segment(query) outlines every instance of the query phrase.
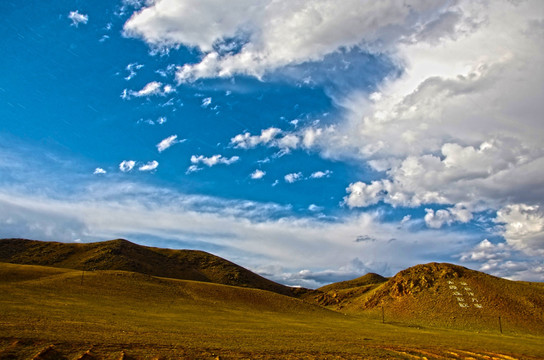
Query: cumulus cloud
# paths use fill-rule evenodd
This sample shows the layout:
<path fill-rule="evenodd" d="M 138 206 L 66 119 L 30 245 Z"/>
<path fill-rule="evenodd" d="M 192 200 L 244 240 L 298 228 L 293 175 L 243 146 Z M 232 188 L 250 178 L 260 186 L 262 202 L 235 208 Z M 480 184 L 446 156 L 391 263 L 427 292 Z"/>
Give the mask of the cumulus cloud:
<path fill-rule="evenodd" d="M 471 251 L 463 253 L 460 259 L 463 261 L 486 261 L 491 260 L 504 259 L 510 257 L 510 248 L 504 243 L 494 244 L 487 239 L 485 239 L 477 244 Z"/>
<path fill-rule="evenodd" d="M 193 81 L 200 78 L 231 76 L 235 74 L 244 74 L 261 77 L 267 72 L 284 66 L 318 60 L 342 48 L 350 48 L 356 46 L 379 49 L 412 34 L 424 34 L 429 39 L 440 36 L 457 23 L 452 15 L 436 22 L 445 5 L 419 0 L 413 0 L 401 5 L 392 0 L 373 4 L 364 4 L 357 0 L 346 0 L 340 8 L 334 0 L 314 2 L 295 2 L 287 0 L 274 1 L 268 0 L 246 0 L 222 6 L 206 1 L 184 0 L 163 0 L 150 3 L 147 7 L 136 13 L 124 24 L 125 35 L 141 38 L 154 48 L 174 48 L 180 45 L 198 48 L 204 55 L 198 64 L 186 64 L 179 67 L 177 77 L 179 82 Z M 435 19 L 432 32 L 425 24 Z"/>
<path fill-rule="evenodd" d="M 132 160 L 123 160 L 119 165 L 119 169 L 123 172 L 129 172 L 133 169 L 136 164 L 136 162 Z"/>
<path fill-rule="evenodd" d="M 165 150 L 178 143 L 181 143 L 185 141 L 183 140 L 177 140 L 178 136 L 176 135 L 172 135 L 168 137 L 159 142 L 156 146 L 159 153 L 164 151 Z"/>
<path fill-rule="evenodd" d="M 266 172 L 259 169 L 257 169 L 250 175 L 251 179 L 259 179 L 263 178 L 266 174 Z"/>
<path fill-rule="evenodd" d="M 105 174 L 108 172 L 102 168 L 98 167 L 94 170 L 93 174 Z"/>
<path fill-rule="evenodd" d="M 254 148 L 259 145 L 263 144 L 264 145 L 271 143 L 275 139 L 277 135 L 281 134 L 281 130 L 277 128 L 272 127 L 270 128 L 262 130 L 260 135 L 252 135 L 248 132 L 243 134 L 239 134 L 232 138 L 231 138 L 230 144 L 236 148 L 249 149 Z"/>
<path fill-rule="evenodd" d="M 324 170 L 326 171 L 319 171 L 315 172 L 310 175 L 310 178 L 314 179 L 318 179 L 328 177 L 332 174 L 332 171 L 328 170 Z"/>
<path fill-rule="evenodd" d="M 532 256 L 526 257 L 520 255 L 519 249 L 514 245 L 504 242 L 494 243 L 485 238 L 470 250 L 460 254 L 460 260 L 465 263 L 481 271 L 514 280 L 539 281 L 544 277 L 544 267 L 542 262 Z"/>
<path fill-rule="evenodd" d="M 501 233 L 506 240 L 506 242 L 514 248 L 525 252 L 529 254 L 540 255 L 544 255 L 544 212 L 541 207 L 537 205 L 517 204 L 511 204 L 506 206 L 497 212 L 497 216 L 495 221 L 501 224 Z"/>
<path fill-rule="evenodd" d="M 77 10 L 73 11 L 71 11 L 68 16 L 68 17 L 72 22 L 72 24 L 70 25 L 77 27 L 80 25 L 78 24 L 87 24 L 88 20 L 88 15 L 82 14 Z"/>
<path fill-rule="evenodd" d="M 456 204 L 456 206 L 445 209 L 440 209 L 436 211 L 432 209 L 425 209 L 426 213 L 424 220 L 428 227 L 435 228 L 441 228 L 445 224 L 450 225 L 455 222 L 466 223 L 472 220 L 473 217 L 472 212 L 461 204 Z"/>
<path fill-rule="evenodd" d="M 229 158 L 223 156 L 219 154 L 217 154 L 210 157 L 206 157 L 202 155 L 192 155 L 190 160 L 192 164 L 188 169 L 186 173 L 190 173 L 202 170 L 198 165 L 203 164 L 209 167 L 212 167 L 221 164 L 226 165 L 230 165 L 240 160 L 239 156 L 233 156 Z"/>
<path fill-rule="evenodd" d="M 283 154 L 288 154 L 291 150 L 300 149 L 309 149 L 316 146 L 319 139 L 330 133 L 334 132 L 334 126 L 330 126 L 326 128 L 318 128 L 308 127 L 294 132 L 284 131 L 278 128 L 273 127 L 261 130 L 261 135 L 253 135 L 248 132 L 237 135 L 231 139 L 230 144 L 236 148 L 248 149 L 252 149 L 258 146 L 263 146 L 272 147 L 280 149 Z"/>
<path fill-rule="evenodd" d="M 532 198 L 544 198 L 541 189 L 535 187 L 533 175 L 537 176 L 541 171 L 539 167 L 544 162 L 544 158 L 536 154 L 542 151 L 535 149 L 528 149 L 526 145 L 511 141 L 494 139 L 496 140 L 481 143 L 478 147 L 447 143 L 441 146 L 441 155 L 428 154 L 417 156 L 409 155 L 401 160 L 389 161 L 389 168 L 386 172 L 387 178 L 366 183 L 358 182 L 351 184 L 347 189 L 346 203 L 351 206 L 366 206 L 383 201 L 392 205 L 417 207 L 423 204 L 475 204 L 485 201 L 489 207 L 500 206 L 500 201 L 506 201 L 508 197 L 515 196 L 519 199 Z M 532 175 L 522 178 L 516 176 L 517 172 L 524 172 Z M 465 191 L 468 187 L 472 191 Z"/>
<path fill-rule="evenodd" d="M 298 173 L 291 173 L 287 174 L 284 176 L 284 180 L 288 183 L 293 183 L 299 181 L 303 179 L 303 174 L 300 172 L 296 172 Z"/>
<path fill-rule="evenodd" d="M 155 170 L 158 166 L 160 164 L 156 161 L 154 160 L 142 165 L 137 169 L 140 171 L 150 171 Z"/>
<path fill-rule="evenodd" d="M 428 31 L 450 34 L 438 43 L 425 40 L 427 35 L 420 33 L 396 46 L 397 55 L 406 68 L 400 77 L 386 79 L 374 94 L 354 93 L 340 101 L 346 110 L 346 121 L 317 143 L 328 156 L 351 157 L 366 160 L 375 170 L 384 173 L 383 178 L 366 182 L 354 182 L 347 189 L 346 204 L 352 207 L 365 207 L 382 201 L 391 205 L 416 207 L 428 204 L 455 205 L 447 209 L 428 212 L 425 219 L 428 225 L 436 227 L 470 219 L 470 207 L 479 207 L 493 210 L 508 209 L 511 204 L 544 204 L 544 193 L 536 180 L 544 177 L 544 153 L 540 140 L 544 135 L 543 128 L 539 123 L 541 117 L 544 74 L 540 65 L 544 59 L 541 50 L 544 27 L 534 25 L 537 17 L 541 20 L 544 4 L 533 1 L 522 2 L 516 6 L 508 2 L 479 3 L 460 1 L 456 7 L 456 14 L 444 14 L 443 25 L 429 24 Z M 471 18 L 473 26 L 451 26 L 456 20 L 469 24 Z M 451 212 L 462 205 L 469 207 L 463 214 Z"/>

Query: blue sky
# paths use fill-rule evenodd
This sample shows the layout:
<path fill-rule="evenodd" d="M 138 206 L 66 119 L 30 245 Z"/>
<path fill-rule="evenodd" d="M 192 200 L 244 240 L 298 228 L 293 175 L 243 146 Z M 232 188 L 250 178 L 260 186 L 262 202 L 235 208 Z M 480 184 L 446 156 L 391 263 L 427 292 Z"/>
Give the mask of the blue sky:
<path fill-rule="evenodd" d="M 299 1 L 241 0 L 231 4 L 214 1 L 178 0 L 58 1 L 51 5 L 36 1 L 22 3 L 8 0 L 0 3 L 1 22 L 0 99 L 0 236 L 87 243 L 121 237 L 146 245 L 201 249 L 227 258 L 281 283 L 313 287 L 374 272 L 389 275 L 409 266 L 432 261 L 451 262 L 514 279 L 544 281 L 544 160 L 542 110 L 544 7 L 539 1 L 445 1 L 371 2 Z"/>

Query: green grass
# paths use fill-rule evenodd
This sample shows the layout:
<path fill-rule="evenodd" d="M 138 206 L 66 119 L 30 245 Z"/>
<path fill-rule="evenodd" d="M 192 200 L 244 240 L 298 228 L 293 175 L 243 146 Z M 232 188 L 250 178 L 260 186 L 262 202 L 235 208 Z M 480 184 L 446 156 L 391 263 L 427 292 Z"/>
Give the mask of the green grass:
<path fill-rule="evenodd" d="M 73 359 L 90 349 L 96 359 L 118 359 L 122 350 L 135 359 L 212 359 L 219 355 L 221 359 L 344 359 L 437 357 L 466 357 L 467 352 L 490 356 L 490 352 L 521 358 L 544 358 L 543 337 L 526 335 L 505 335 L 433 328 L 410 327 L 393 321 L 382 325 L 379 313 L 368 313 L 364 315 L 345 315 L 305 303 L 299 300 L 266 291 L 206 283 L 158 278 L 140 274 L 120 271 L 106 271 L 86 272 L 77 271 L 0 263 L 0 358 L 30 358 L 48 345 L 55 344 L 59 358 Z"/>

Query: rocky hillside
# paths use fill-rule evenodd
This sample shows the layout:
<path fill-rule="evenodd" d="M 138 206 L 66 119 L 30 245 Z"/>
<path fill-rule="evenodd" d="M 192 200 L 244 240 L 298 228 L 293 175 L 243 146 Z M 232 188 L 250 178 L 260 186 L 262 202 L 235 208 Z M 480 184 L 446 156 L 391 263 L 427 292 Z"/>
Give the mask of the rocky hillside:
<path fill-rule="evenodd" d="M 423 326 L 428 325 L 480 330 L 499 331 L 501 327 L 510 331 L 527 331 L 544 334 L 544 288 L 541 283 L 519 282 L 503 279 L 455 265 L 442 263 L 430 263 L 409 268 L 400 272 L 388 280 L 378 284 L 369 284 L 347 289 L 341 289 L 332 285 L 325 288 L 321 303 L 327 307 L 345 312 L 366 313 L 381 317 L 383 312 L 386 321 L 390 321 Z"/>

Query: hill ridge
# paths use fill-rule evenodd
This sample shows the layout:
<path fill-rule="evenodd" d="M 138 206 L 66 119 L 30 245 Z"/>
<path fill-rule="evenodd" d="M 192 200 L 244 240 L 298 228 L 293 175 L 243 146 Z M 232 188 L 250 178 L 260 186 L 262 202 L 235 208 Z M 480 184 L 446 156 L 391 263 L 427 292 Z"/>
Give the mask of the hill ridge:
<path fill-rule="evenodd" d="M 191 280 L 267 290 L 284 295 L 292 296 L 304 291 L 276 283 L 236 264 L 220 257 L 200 250 L 176 250 L 145 246 L 136 244 L 124 239 L 118 239 L 100 242 L 88 243 L 72 243 L 48 242 L 16 238 L 0 239 L 0 261 L 19 264 L 49 266 L 82 270 L 121 270 L 137 272 L 149 275 L 185 280 Z"/>

